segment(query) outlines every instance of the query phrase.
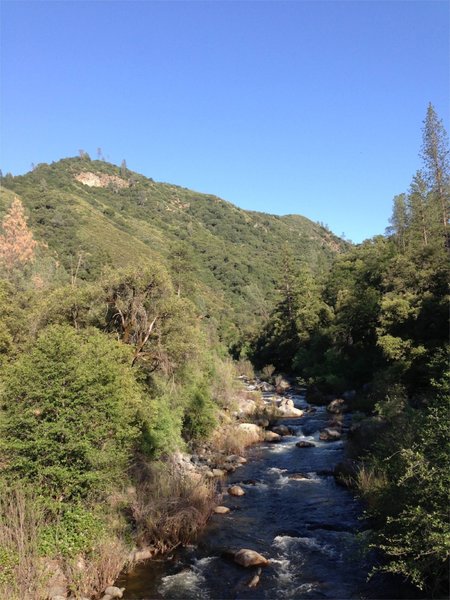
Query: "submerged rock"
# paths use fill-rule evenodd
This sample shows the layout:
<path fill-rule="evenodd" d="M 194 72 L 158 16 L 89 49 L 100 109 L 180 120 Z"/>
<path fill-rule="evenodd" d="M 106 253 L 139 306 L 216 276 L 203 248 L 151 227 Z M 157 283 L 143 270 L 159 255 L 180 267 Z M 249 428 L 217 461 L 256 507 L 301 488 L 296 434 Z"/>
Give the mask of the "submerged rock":
<path fill-rule="evenodd" d="M 317 446 L 312 442 L 305 440 L 301 440 L 295 444 L 297 446 L 295 447 L 304 448 L 309 448 Z"/>
<path fill-rule="evenodd" d="M 247 587 L 252 588 L 256 587 L 259 583 L 261 574 L 262 573 L 262 569 L 259 567 L 257 570 L 256 574 L 251 578 L 247 584 Z"/>
<path fill-rule="evenodd" d="M 310 477 L 309 476 L 302 473 L 292 473 L 288 475 L 288 478 L 291 480 L 298 480 L 298 481 L 310 479 Z"/>
<path fill-rule="evenodd" d="M 253 550 L 247 549 L 242 549 L 234 554 L 234 561 L 238 564 L 245 567 L 257 566 L 261 565 L 265 566 L 269 564 L 269 560 L 257 552 Z"/>

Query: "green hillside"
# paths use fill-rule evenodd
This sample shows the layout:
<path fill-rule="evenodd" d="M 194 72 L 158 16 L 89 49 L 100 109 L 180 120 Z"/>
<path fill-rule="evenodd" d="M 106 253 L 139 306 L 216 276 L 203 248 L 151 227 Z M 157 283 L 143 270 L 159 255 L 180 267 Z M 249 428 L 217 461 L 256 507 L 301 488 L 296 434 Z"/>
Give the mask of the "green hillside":
<path fill-rule="evenodd" d="M 237 331 L 249 327 L 271 308 L 277 297 L 277 284 L 280 280 L 283 257 L 287 253 L 300 263 L 306 263 L 318 272 L 328 268 L 333 255 L 345 248 L 345 243 L 325 228 L 301 216 L 291 215 L 283 217 L 243 210 L 217 197 L 199 193 L 177 186 L 157 182 L 124 168 L 101 161 L 92 161 L 87 158 L 69 158 L 50 165 L 42 163 L 24 176 L 5 176 L 2 181 L 0 212 L 5 212 L 11 201 L 11 191 L 21 199 L 28 212 L 30 226 L 36 238 L 48 244 L 48 251 L 59 261 L 68 277 L 81 256 L 79 278 L 95 279 L 105 265 L 121 266 L 161 262 L 169 267 L 182 295 L 188 295 L 209 316 L 218 321 L 223 337 L 231 342 L 237 335 Z"/>

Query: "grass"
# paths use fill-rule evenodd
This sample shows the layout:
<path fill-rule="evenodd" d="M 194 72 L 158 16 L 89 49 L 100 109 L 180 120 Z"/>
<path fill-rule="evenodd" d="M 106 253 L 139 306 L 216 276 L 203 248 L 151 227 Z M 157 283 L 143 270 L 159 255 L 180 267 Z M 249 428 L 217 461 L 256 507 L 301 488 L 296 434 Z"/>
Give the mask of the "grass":
<path fill-rule="evenodd" d="M 1 494 L 0 501 L 0 598 L 11 600 L 37 600 L 43 597 L 44 579 L 40 566 L 39 543 L 40 534 L 45 524 L 42 512 L 38 509 L 34 498 L 22 488 L 18 488 Z"/>
<path fill-rule="evenodd" d="M 136 532 L 135 538 L 140 547 L 150 546 L 158 552 L 165 552 L 179 545 L 190 543 L 199 530 L 206 524 L 215 503 L 216 492 L 214 483 L 199 476 L 192 476 L 178 468 L 174 462 L 165 462 L 141 463 L 137 468 L 137 473 L 138 478 L 135 496 L 131 504 L 131 512 Z"/>

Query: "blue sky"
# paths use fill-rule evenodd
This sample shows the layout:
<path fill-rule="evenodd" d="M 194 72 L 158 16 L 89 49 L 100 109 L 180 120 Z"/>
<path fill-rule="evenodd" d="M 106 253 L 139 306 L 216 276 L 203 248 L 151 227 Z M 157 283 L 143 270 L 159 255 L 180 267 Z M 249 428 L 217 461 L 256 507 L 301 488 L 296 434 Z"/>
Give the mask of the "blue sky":
<path fill-rule="evenodd" d="M 421 128 L 428 102 L 433 102 L 448 131 L 450 99 L 449 3 L 437 1 L 292 1 L 288 2 L 182 1 L 11 2 L 3 0 L 1 11 L 1 169 L 18 175 L 29 170 L 31 163 L 51 162 L 86 149 L 93 158 L 99 146 L 108 159 L 119 164 L 125 157 L 128 167 L 155 179 L 218 195 L 244 208 L 280 214 L 297 213 L 327 224 L 338 234 L 344 233 L 355 242 L 382 232 L 388 224 L 393 196 L 406 190 L 420 163 Z"/>

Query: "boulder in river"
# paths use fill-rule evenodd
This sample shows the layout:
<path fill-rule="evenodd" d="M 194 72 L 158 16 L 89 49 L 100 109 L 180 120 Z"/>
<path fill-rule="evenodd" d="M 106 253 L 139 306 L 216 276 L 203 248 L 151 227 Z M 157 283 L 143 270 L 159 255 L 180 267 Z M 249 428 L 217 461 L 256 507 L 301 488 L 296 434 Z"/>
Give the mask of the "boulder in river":
<path fill-rule="evenodd" d="M 234 554 L 234 561 L 238 564 L 244 567 L 258 566 L 260 565 L 265 566 L 269 564 L 269 560 L 257 552 L 253 550 L 249 549 L 242 549 Z"/>
<path fill-rule="evenodd" d="M 247 443 L 255 443 L 261 440 L 263 436 L 263 432 L 261 428 L 257 425 L 253 423 L 242 423 L 238 425 L 238 431 L 245 435 Z"/>
<path fill-rule="evenodd" d="M 245 491 L 239 486 L 238 485 L 234 485 L 228 488 L 228 493 L 233 496 L 241 496 L 245 495 Z"/>
<path fill-rule="evenodd" d="M 328 404 L 327 409 L 328 412 L 334 414 L 340 414 L 349 410 L 347 404 L 346 404 L 344 399 L 334 399 L 333 401 Z"/>
<path fill-rule="evenodd" d="M 229 511 L 230 513 L 230 508 L 223 506 L 219 505 L 214 508 L 214 513 L 217 514 L 227 514 Z"/>
<path fill-rule="evenodd" d="M 325 428 L 325 429 L 321 431 L 319 436 L 320 440 L 325 441 L 336 441 L 340 439 L 341 438 L 341 434 L 338 430 L 330 428 Z"/>
<path fill-rule="evenodd" d="M 272 431 L 266 431 L 264 435 L 264 440 L 268 442 L 280 442 L 281 440 L 281 435 Z"/>
<path fill-rule="evenodd" d="M 298 481 L 310 479 L 310 477 L 309 476 L 302 473 L 292 473 L 288 475 L 288 478 L 291 480 L 296 480 Z"/>
<path fill-rule="evenodd" d="M 288 426 L 284 425 L 277 425 L 272 428 L 272 431 L 280 436 L 287 436 L 292 435 L 292 431 Z"/>
<path fill-rule="evenodd" d="M 296 443 L 296 447 L 303 448 L 308 448 L 315 447 L 315 444 L 312 442 L 305 440 L 300 440 L 300 441 Z"/>
<path fill-rule="evenodd" d="M 300 417 L 304 415 L 304 411 L 295 407 L 293 401 L 290 399 L 283 399 L 280 403 L 277 408 L 278 413 L 280 417 L 291 418 Z"/>

